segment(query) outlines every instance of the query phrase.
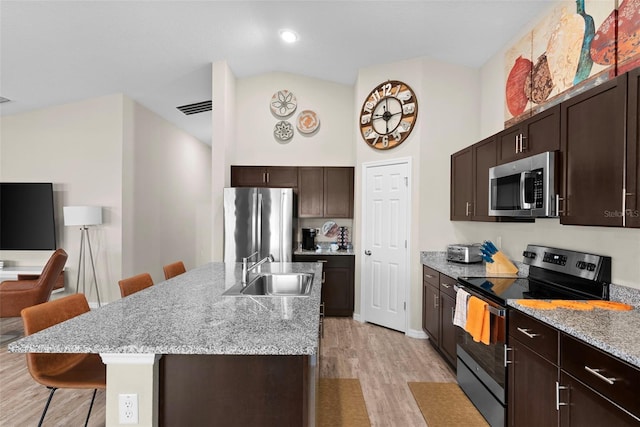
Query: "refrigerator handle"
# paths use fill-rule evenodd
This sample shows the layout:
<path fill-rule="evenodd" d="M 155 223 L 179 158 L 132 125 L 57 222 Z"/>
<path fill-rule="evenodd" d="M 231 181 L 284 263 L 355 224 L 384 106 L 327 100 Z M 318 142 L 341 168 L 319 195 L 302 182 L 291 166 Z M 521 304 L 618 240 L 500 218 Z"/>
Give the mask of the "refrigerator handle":
<path fill-rule="evenodd" d="M 257 212 L 258 213 L 257 218 L 257 239 L 253 241 L 257 242 L 257 249 L 260 253 L 259 258 L 262 257 L 262 227 L 263 216 L 262 213 L 263 197 L 262 193 L 258 193 Z"/>
<path fill-rule="evenodd" d="M 287 193 L 286 191 L 281 191 L 282 196 L 280 198 L 280 228 L 281 232 L 279 234 L 280 238 L 279 247 L 279 258 L 278 258 L 281 262 L 285 259 L 284 254 L 284 237 L 286 233 L 284 233 L 285 221 L 284 213 L 285 201 Z"/>

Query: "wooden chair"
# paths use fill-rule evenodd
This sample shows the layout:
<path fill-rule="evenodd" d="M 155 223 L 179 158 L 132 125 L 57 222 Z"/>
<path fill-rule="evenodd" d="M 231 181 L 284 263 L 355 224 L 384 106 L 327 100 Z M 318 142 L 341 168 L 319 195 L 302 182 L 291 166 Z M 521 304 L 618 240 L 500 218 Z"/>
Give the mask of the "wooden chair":
<path fill-rule="evenodd" d="M 136 275 L 129 278 L 123 279 L 118 282 L 120 289 L 121 297 L 123 298 L 132 294 L 138 292 L 151 286 L 154 284 L 151 276 L 147 273 L 143 273 Z"/>
<path fill-rule="evenodd" d="M 11 280 L 0 282 L 0 317 L 20 317 L 22 309 L 49 301 L 54 286 L 58 278 L 62 272 L 66 263 L 68 256 L 66 252 L 62 249 L 57 249 L 51 256 L 38 279 L 28 280 Z"/>
<path fill-rule="evenodd" d="M 55 391 L 59 388 L 90 389 L 94 390 L 85 425 L 88 423 L 97 389 L 106 389 L 106 367 L 98 354 L 51 353 L 27 353 L 27 362 L 29 371 L 34 380 L 50 389 L 50 393 L 40 419 L 38 426 L 41 426 Z M 21 312 L 26 336 L 90 311 L 88 303 L 84 294 L 74 294 L 69 296 L 23 309 Z"/>
<path fill-rule="evenodd" d="M 185 267 L 182 261 L 178 261 L 164 266 L 163 268 L 165 279 L 167 280 L 181 274 L 185 273 L 186 271 Z"/>

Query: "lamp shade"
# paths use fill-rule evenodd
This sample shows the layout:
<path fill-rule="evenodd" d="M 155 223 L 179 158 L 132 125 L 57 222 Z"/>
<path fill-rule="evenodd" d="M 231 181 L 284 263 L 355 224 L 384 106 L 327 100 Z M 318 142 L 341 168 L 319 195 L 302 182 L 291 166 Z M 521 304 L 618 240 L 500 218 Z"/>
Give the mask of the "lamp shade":
<path fill-rule="evenodd" d="M 64 225 L 67 226 L 90 225 L 97 225 L 102 224 L 102 208 L 99 206 L 63 206 Z"/>

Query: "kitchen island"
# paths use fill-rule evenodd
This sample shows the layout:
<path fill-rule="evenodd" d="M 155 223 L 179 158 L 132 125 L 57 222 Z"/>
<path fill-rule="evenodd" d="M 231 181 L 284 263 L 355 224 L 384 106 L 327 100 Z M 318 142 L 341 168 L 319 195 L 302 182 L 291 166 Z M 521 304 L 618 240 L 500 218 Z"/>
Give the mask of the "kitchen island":
<path fill-rule="evenodd" d="M 313 286 L 308 297 L 222 296 L 223 292 L 241 281 L 241 264 L 210 263 L 63 323 L 12 343 L 8 349 L 13 352 L 67 353 L 99 353 L 107 365 L 107 426 L 119 425 L 118 412 L 118 394 L 137 394 L 140 408 L 139 425 L 195 425 L 183 417 L 190 413 L 202 420 L 214 413 L 220 422 L 222 414 L 234 420 L 223 425 L 256 425 L 253 420 L 262 419 L 265 424 L 276 421 L 282 425 L 288 424 L 278 417 L 289 415 L 299 417 L 294 425 L 313 425 L 315 417 L 315 389 L 319 343 L 319 314 L 322 266 L 316 263 L 266 263 L 253 272 L 314 273 Z M 296 410 L 281 405 L 283 400 L 295 395 L 299 397 L 293 404 Z M 271 411 L 276 418 L 269 421 Z"/>

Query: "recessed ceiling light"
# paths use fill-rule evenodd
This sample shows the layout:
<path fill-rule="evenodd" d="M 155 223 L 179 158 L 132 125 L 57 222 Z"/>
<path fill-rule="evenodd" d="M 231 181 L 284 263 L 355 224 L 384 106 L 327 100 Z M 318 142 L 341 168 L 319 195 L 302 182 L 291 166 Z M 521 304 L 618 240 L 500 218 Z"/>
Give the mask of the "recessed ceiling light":
<path fill-rule="evenodd" d="M 285 29 L 281 30 L 279 32 L 281 39 L 288 43 L 293 43 L 297 41 L 298 37 L 297 33 L 291 30 Z"/>

